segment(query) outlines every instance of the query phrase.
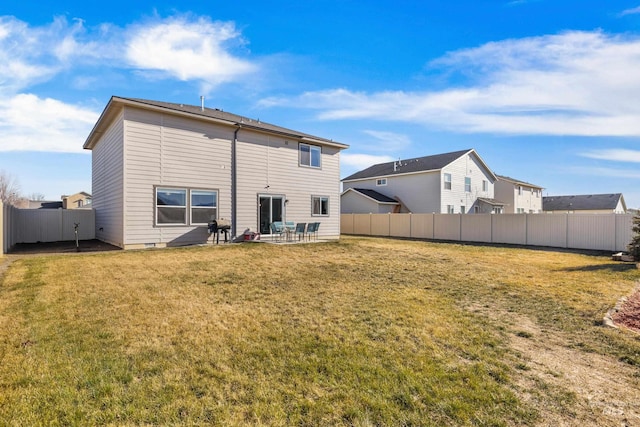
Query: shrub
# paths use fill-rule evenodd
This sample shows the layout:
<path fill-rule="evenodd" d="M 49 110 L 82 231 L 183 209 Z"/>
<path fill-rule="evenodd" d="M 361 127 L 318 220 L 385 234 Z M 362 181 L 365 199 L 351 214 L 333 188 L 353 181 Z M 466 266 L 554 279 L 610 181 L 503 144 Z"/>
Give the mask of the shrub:
<path fill-rule="evenodd" d="M 632 231 L 635 233 L 628 247 L 629 251 L 634 258 L 635 261 L 640 261 L 640 211 L 633 217 L 633 226 Z"/>

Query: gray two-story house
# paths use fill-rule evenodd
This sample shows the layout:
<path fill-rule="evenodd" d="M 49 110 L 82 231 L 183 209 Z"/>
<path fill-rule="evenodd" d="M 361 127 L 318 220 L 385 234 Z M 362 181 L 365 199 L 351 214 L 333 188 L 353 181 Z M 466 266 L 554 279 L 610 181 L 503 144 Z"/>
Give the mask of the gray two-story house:
<path fill-rule="evenodd" d="M 112 97 L 85 142 L 84 148 L 92 151 L 92 205 L 96 213 L 96 238 L 124 248 L 158 247 L 210 242 L 207 224 L 211 219 L 231 221 L 231 236 L 242 236 L 245 231 L 268 234 L 273 221 L 320 222 L 319 236 L 325 238 L 338 238 L 340 233 L 340 189 L 339 166 L 340 153 L 347 145 L 216 109 L 148 100 Z"/>
<path fill-rule="evenodd" d="M 373 213 L 396 212 L 429 213 L 502 213 L 504 204 L 494 198 L 494 187 L 497 177 L 473 149 L 459 151 L 377 164 L 349 176 L 343 179 L 343 192 L 341 198 L 341 213 Z"/>

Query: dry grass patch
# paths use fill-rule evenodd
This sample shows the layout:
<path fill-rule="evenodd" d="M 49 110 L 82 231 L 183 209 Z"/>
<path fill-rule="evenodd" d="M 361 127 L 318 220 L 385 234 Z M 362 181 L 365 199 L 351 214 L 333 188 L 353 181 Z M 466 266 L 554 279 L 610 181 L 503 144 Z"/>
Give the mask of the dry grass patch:
<path fill-rule="evenodd" d="M 639 278 L 638 271 L 621 268 L 604 257 L 515 249 L 375 239 L 344 238 L 340 243 L 286 246 L 260 244 L 113 253 L 75 257 L 54 256 L 16 261 L 4 276 L 0 290 L 0 419 L 30 424 L 124 424 L 411 425 L 519 425 L 551 420 L 587 419 L 581 395 L 566 384 L 540 374 L 536 361 L 518 343 L 552 337 L 554 344 L 581 355 L 626 364 L 625 379 L 632 382 L 640 361 L 640 342 L 628 333 L 601 328 L 597 322 L 620 295 L 626 295 Z M 619 414 L 603 420 L 619 421 Z"/>

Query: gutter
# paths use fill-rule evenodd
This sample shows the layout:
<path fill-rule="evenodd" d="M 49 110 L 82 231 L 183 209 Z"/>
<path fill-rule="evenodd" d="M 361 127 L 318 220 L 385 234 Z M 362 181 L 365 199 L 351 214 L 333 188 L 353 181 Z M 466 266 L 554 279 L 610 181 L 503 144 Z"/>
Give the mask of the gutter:
<path fill-rule="evenodd" d="M 234 132 L 233 138 L 231 142 L 231 242 L 235 239 L 237 235 L 236 233 L 237 229 L 237 185 L 236 158 L 237 136 L 241 128 L 240 124 L 236 123 L 237 128 Z"/>

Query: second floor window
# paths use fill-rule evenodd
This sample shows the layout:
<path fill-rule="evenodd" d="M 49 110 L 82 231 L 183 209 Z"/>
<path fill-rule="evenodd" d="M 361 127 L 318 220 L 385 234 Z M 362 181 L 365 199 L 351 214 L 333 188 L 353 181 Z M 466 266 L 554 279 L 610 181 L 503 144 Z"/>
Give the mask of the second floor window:
<path fill-rule="evenodd" d="M 487 192 L 488 190 L 488 181 L 484 180 L 482 182 L 482 190 L 483 192 Z"/>
<path fill-rule="evenodd" d="M 444 189 L 451 189 L 451 174 L 447 173 L 445 173 L 444 176 Z"/>
<path fill-rule="evenodd" d="M 471 192 L 471 178 L 469 177 L 465 177 L 465 192 Z"/>
<path fill-rule="evenodd" d="M 387 184 L 387 180 L 386 178 L 376 179 L 376 185 L 379 186 L 386 186 Z"/>
<path fill-rule="evenodd" d="M 321 166 L 321 147 L 300 143 L 299 146 L 299 165 L 303 166 L 318 168 L 322 167 Z"/>

